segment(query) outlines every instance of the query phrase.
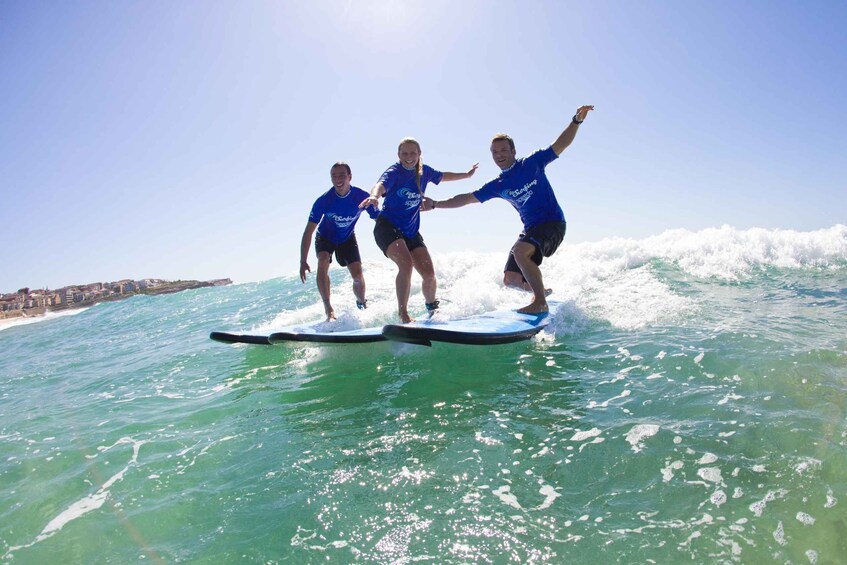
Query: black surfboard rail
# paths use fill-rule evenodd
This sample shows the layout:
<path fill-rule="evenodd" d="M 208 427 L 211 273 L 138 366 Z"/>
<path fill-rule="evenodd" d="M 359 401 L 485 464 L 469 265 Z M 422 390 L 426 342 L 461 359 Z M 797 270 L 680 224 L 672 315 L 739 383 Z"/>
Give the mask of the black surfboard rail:
<path fill-rule="evenodd" d="M 209 336 L 212 340 L 224 343 L 228 343 L 232 344 L 237 343 L 261 345 L 271 345 L 269 338 L 269 336 L 257 335 L 237 334 L 225 332 L 213 331 Z"/>
<path fill-rule="evenodd" d="M 305 333 L 277 332 L 268 335 L 269 344 L 276 344 L 288 342 L 334 343 L 339 344 L 371 343 L 385 341 L 386 339 L 383 335 L 379 334 L 371 335 L 345 335 L 342 331 L 336 334 L 330 333 L 311 334 Z"/>

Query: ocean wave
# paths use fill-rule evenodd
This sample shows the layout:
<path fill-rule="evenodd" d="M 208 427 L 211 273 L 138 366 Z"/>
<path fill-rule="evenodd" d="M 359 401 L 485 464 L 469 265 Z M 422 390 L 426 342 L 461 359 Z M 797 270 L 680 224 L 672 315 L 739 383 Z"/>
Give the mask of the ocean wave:
<path fill-rule="evenodd" d="M 624 269 L 640 266 L 652 260 L 662 260 L 676 264 L 686 273 L 697 277 L 739 280 L 749 276 L 754 269 L 768 267 L 786 268 L 825 267 L 844 267 L 847 260 L 847 226 L 839 224 L 830 228 L 807 232 L 788 230 L 755 228 L 742 230 L 727 226 L 694 231 L 682 229 L 672 230 L 640 240 L 612 238 L 593 243 L 585 243 L 571 246 L 576 259 L 616 269 Z"/>
<path fill-rule="evenodd" d="M 553 289 L 552 299 L 565 303 L 564 313 L 555 321 L 554 328 L 580 330 L 591 320 L 600 320 L 615 327 L 632 329 L 651 325 L 680 322 L 699 311 L 697 300 L 686 288 L 692 279 L 707 284 L 745 281 L 770 269 L 839 269 L 847 267 L 847 226 L 837 225 L 830 228 L 807 232 L 756 228 L 743 230 L 727 226 L 696 231 L 672 230 L 642 239 L 610 238 L 599 241 L 563 245 L 557 253 L 543 261 L 542 268 L 545 284 Z M 501 277 L 506 253 L 462 252 L 440 253 L 432 250 L 437 276 L 442 315 L 452 317 L 462 317 L 498 309 L 520 308 L 529 301 L 528 293 L 504 288 Z M 374 261 L 364 260 L 364 269 L 370 305 L 367 311 L 357 311 L 348 273 L 345 269 L 331 268 L 333 304 L 345 328 L 366 327 L 392 322 L 396 319 L 395 266 L 385 258 Z M 303 285 L 295 276 L 276 280 L 282 295 L 287 296 L 286 307 L 265 317 L 254 329 L 264 331 L 288 325 L 312 322 L 322 317 L 323 309 L 312 280 Z M 419 276 L 414 274 L 409 308 L 415 316 L 424 315 Z"/>

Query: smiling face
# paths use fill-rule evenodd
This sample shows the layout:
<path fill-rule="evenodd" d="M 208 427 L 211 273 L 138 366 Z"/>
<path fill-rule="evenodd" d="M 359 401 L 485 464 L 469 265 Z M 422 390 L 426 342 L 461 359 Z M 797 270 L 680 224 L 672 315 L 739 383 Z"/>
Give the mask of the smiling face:
<path fill-rule="evenodd" d="M 412 169 L 416 168 L 421 156 L 421 152 L 419 144 L 415 141 L 411 140 L 405 140 L 399 145 L 398 152 L 398 157 L 401 163 L 405 168 Z"/>
<path fill-rule="evenodd" d="M 492 157 L 496 165 L 502 170 L 506 170 L 514 164 L 516 152 L 510 140 L 505 138 L 503 139 L 495 139 L 492 141 L 490 149 Z"/>
<path fill-rule="evenodd" d="M 335 165 L 331 168 L 331 178 L 332 184 L 338 194 L 345 195 L 350 189 L 350 183 L 352 179 L 352 176 L 347 165 L 339 163 Z"/>

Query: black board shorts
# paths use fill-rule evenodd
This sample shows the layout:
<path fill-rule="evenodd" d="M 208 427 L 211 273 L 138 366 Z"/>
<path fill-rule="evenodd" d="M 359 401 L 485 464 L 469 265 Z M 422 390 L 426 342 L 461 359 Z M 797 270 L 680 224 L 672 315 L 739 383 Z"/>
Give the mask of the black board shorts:
<path fill-rule="evenodd" d="M 352 234 L 348 239 L 340 244 L 335 244 L 319 235 L 316 235 L 315 244 L 315 249 L 317 254 L 324 251 L 329 253 L 330 257 L 330 264 L 332 261 L 332 255 L 334 253 L 339 265 L 345 267 L 352 263 L 361 261 L 360 254 L 355 234 Z"/>
<path fill-rule="evenodd" d="M 373 233 L 378 246 L 387 257 L 387 249 L 391 244 L 399 239 L 404 240 L 408 249 L 410 252 L 419 247 L 426 247 L 420 232 L 417 232 L 414 237 L 407 237 L 387 219 L 381 215 L 377 217 Z"/>
<path fill-rule="evenodd" d="M 521 233 L 518 240 L 532 244 L 535 248 L 535 251 L 531 258 L 534 263 L 540 266 L 544 257 L 549 257 L 556 251 L 563 241 L 566 231 L 566 222 L 550 222 L 534 226 Z M 522 273 L 511 251 L 503 271 L 508 271 Z"/>

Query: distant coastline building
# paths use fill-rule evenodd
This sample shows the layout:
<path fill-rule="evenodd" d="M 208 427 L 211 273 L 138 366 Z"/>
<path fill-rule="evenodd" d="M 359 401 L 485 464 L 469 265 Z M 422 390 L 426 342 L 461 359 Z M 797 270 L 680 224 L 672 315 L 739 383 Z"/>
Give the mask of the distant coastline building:
<path fill-rule="evenodd" d="M 139 281 L 125 279 L 107 283 L 97 282 L 84 285 L 74 285 L 54 290 L 44 289 L 31 290 L 28 286 L 13 293 L 0 294 L 0 318 L 41 315 L 52 309 L 64 309 L 88 306 L 104 300 L 113 300 L 131 296 L 141 291 L 145 291 L 154 294 L 177 292 L 190 289 L 231 284 L 231 279 L 218 279 L 210 281 L 181 281 L 171 282 L 160 279 L 144 279 Z"/>

